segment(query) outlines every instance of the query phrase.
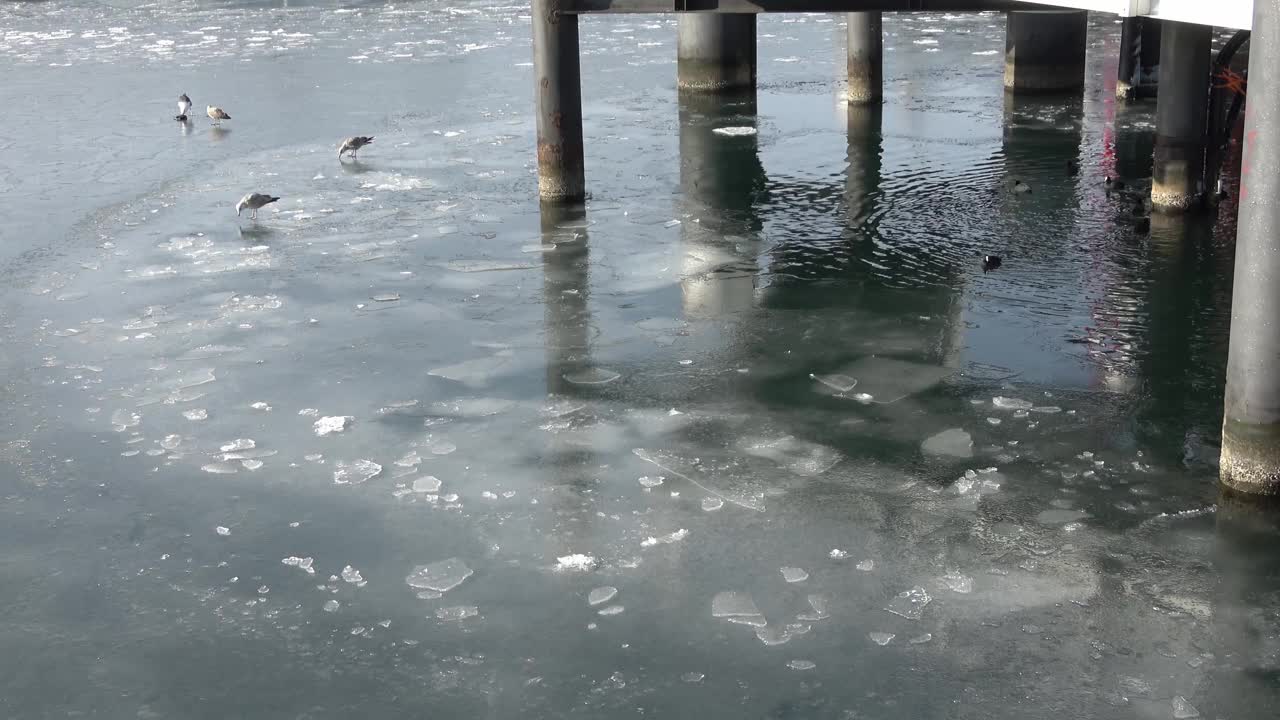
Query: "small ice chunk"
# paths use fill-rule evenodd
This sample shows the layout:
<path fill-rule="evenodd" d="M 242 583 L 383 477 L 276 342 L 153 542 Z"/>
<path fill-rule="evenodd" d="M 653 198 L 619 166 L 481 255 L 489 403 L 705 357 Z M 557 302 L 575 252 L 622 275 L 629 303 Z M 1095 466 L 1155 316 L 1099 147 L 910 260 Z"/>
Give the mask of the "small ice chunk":
<path fill-rule="evenodd" d="M 921 446 L 922 452 L 928 455 L 943 456 L 964 458 L 973 457 L 973 440 L 969 433 L 959 428 L 953 428 L 941 432 L 926 439 Z"/>
<path fill-rule="evenodd" d="M 751 615 L 749 616 L 741 616 L 724 618 L 731 623 L 745 625 L 758 628 L 767 626 L 767 621 L 763 615 Z"/>
<path fill-rule="evenodd" d="M 924 588 L 917 585 L 909 590 L 901 592 L 893 598 L 885 609 L 889 612 L 911 620 L 918 620 L 922 616 L 924 608 L 932 599 Z"/>
<path fill-rule="evenodd" d="M 810 374 L 811 378 L 839 393 L 845 393 L 857 386 L 858 380 L 849 376 L 837 373 L 837 374 L 822 375 Z"/>
<path fill-rule="evenodd" d="M 837 548 L 833 548 L 828 554 L 828 557 L 832 559 L 844 559 L 848 557 L 848 553 L 845 551 Z"/>
<path fill-rule="evenodd" d="M 701 502 L 701 506 L 702 510 L 709 512 L 720 510 L 723 506 L 724 502 L 721 498 L 715 497 L 705 497 Z"/>
<path fill-rule="evenodd" d="M 220 450 L 225 453 L 254 449 L 256 447 L 256 443 L 253 439 L 241 438 L 232 441 L 221 446 Z"/>
<path fill-rule="evenodd" d="M 296 413 L 300 416 L 309 417 L 319 417 L 319 410 L 315 408 L 304 408 L 300 410 Z"/>
<path fill-rule="evenodd" d="M 341 572 L 341 576 L 344 581 L 351 584 L 358 584 L 364 582 L 364 580 L 360 572 L 349 565 L 346 565 Z"/>
<path fill-rule="evenodd" d="M 787 663 L 787 667 L 795 670 L 804 671 L 815 669 L 817 664 L 809 660 L 795 659 Z"/>
<path fill-rule="evenodd" d="M 644 488 L 651 488 L 659 486 L 663 484 L 665 478 L 661 476 L 654 477 L 648 476 L 643 476 L 638 479 L 638 481 Z"/>
<path fill-rule="evenodd" d="M 254 459 L 243 459 L 241 462 L 242 467 L 248 470 L 253 471 L 260 469 L 264 464 L 262 461 Z"/>
<path fill-rule="evenodd" d="M 752 136 L 757 134 L 757 129 L 749 126 L 730 126 L 728 127 L 713 128 L 712 133 L 720 135 L 733 137 Z"/>
<path fill-rule="evenodd" d="M 749 594 L 744 592 L 730 591 L 716 593 L 712 601 L 712 616 L 719 618 L 754 616 L 761 616 L 760 611 Z"/>
<path fill-rule="evenodd" d="M 382 473 L 382 466 L 377 463 L 364 459 L 349 462 L 340 461 L 336 463 L 333 475 L 335 484 L 360 484 Z"/>
<path fill-rule="evenodd" d="M 175 450 L 182 444 L 182 436 L 175 434 L 171 434 L 166 436 L 160 441 L 160 445 L 163 449 L 171 451 Z"/>
<path fill-rule="evenodd" d="M 208 414 L 207 410 L 198 408 L 187 410 L 182 413 L 184 418 L 190 421 L 202 421 L 208 419 Z"/>
<path fill-rule="evenodd" d="M 796 617 L 799 620 L 810 622 L 826 619 L 830 616 L 828 609 L 829 602 L 827 597 L 819 594 L 809 594 L 807 599 L 813 611 L 802 613 Z"/>
<path fill-rule="evenodd" d="M 931 633 L 924 633 L 924 634 L 908 639 L 908 643 L 915 645 L 929 643 L 933 637 Z"/>
<path fill-rule="evenodd" d="M 884 646 L 888 645 L 896 636 L 895 634 L 882 632 L 870 632 L 868 636 L 876 645 Z"/>
<path fill-rule="evenodd" d="M 381 293 L 370 296 L 370 298 L 376 302 L 384 303 L 389 302 L 395 302 L 400 300 L 400 294 L 392 292 L 390 293 Z"/>
<path fill-rule="evenodd" d="M 689 531 L 682 528 L 666 535 L 656 537 L 652 536 L 645 539 L 641 542 L 641 547 L 647 548 L 660 544 L 669 544 L 677 542 L 688 536 Z"/>
<path fill-rule="evenodd" d="M 566 571 L 585 572 L 593 570 L 597 566 L 598 560 L 593 556 L 581 553 L 557 557 L 556 571 Z"/>
<path fill-rule="evenodd" d="M 323 611 L 329 613 L 336 612 L 340 607 L 339 601 L 331 599 L 326 601 L 322 607 Z"/>
<path fill-rule="evenodd" d="M 224 526 L 215 526 L 215 531 L 218 535 L 223 536 L 229 536 L 231 533 L 230 529 Z"/>
<path fill-rule="evenodd" d="M 621 377 L 619 373 L 604 368 L 590 367 L 563 374 L 564 380 L 572 384 L 587 385 L 597 385 L 606 384 L 614 381 Z"/>
<path fill-rule="evenodd" d="M 860 562 L 855 566 L 857 570 L 867 572 L 873 571 L 875 568 L 875 560 L 867 559 Z"/>
<path fill-rule="evenodd" d="M 760 626 L 755 628 L 755 633 L 758 639 L 766 646 L 775 646 L 784 644 L 788 642 L 798 635 L 803 634 L 807 631 L 808 626 L 802 626 L 807 629 L 802 632 L 796 632 L 791 625 L 782 627 Z"/>
<path fill-rule="evenodd" d="M 997 396 L 992 399 L 992 405 L 998 409 L 1011 410 L 1021 410 L 1028 411 L 1033 408 L 1033 404 L 1029 401 L 1001 396 Z"/>
<path fill-rule="evenodd" d="M 1175 720 L 1183 720 L 1200 717 L 1200 712 L 1184 697 L 1180 695 L 1172 698 L 1171 704 Z"/>
<path fill-rule="evenodd" d="M 237 468 L 230 463 L 223 462 L 212 463 L 201 466 L 202 471 L 213 474 L 233 474 L 237 472 Z"/>
<path fill-rule="evenodd" d="M 417 493 L 438 493 L 441 488 L 442 484 L 440 480 L 433 476 L 426 476 L 415 479 L 412 485 L 412 490 Z"/>
<path fill-rule="evenodd" d="M 784 579 L 787 583 L 797 583 L 802 582 L 808 579 L 809 575 L 805 570 L 795 567 L 783 567 L 779 569 Z"/>
<path fill-rule="evenodd" d="M 266 402 L 259 401 L 251 404 L 250 407 L 253 409 L 265 412 L 268 412 L 272 410 L 272 407 Z"/>
<path fill-rule="evenodd" d="M 330 434 L 344 432 L 355 419 L 351 416 L 327 416 L 319 419 L 313 425 L 314 432 L 318 436 L 326 436 Z"/>
<path fill-rule="evenodd" d="M 626 609 L 621 605 L 611 605 L 598 611 L 598 614 L 602 616 L 610 616 L 620 614 Z"/>
<path fill-rule="evenodd" d="M 130 428 L 136 427 L 141 422 L 142 416 L 138 413 L 121 409 L 115 411 L 112 415 L 110 419 L 113 429 L 117 432 L 122 432 Z"/>
<path fill-rule="evenodd" d="M 411 574 L 406 577 L 406 582 L 410 587 L 441 592 L 447 592 L 461 584 L 473 574 L 473 570 L 466 565 L 461 559 L 455 557 L 425 565 L 416 566 Z"/>
<path fill-rule="evenodd" d="M 478 607 L 474 606 L 452 606 L 435 610 L 435 615 L 440 621 L 457 622 L 479 615 Z"/>
<path fill-rule="evenodd" d="M 705 678 L 705 674 L 696 672 L 690 672 L 682 674 L 681 678 L 682 681 L 688 683 L 701 683 Z"/>
<path fill-rule="evenodd" d="M 962 574 L 957 571 L 952 571 L 944 575 L 941 579 L 944 585 L 954 592 L 964 594 L 972 593 L 973 585 L 973 578 Z"/>
<path fill-rule="evenodd" d="M 611 601 L 618 593 L 618 588 L 611 586 L 603 586 L 591 590 L 588 596 L 588 602 L 590 606 L 596 606 Z"/>
<path fill-rule="evenodd" d="M 393 463 L 400 467 L 413 467 L 421 463 L 423 461 L 416 450 L 408 453 Z"/>

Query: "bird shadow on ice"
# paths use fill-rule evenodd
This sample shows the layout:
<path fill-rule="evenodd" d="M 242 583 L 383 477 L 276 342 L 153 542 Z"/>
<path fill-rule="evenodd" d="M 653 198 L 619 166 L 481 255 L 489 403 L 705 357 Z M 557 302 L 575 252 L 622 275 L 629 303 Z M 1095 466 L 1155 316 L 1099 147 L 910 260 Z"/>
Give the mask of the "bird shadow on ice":
<path fill-rule="evenodd" d="M 216 141 L 220 141 L 226 138 L 232 131 L 228 128 L 224 128 L 220 126 L 211 126 L 209 133 L 210 139 Z"/>
<path fill-rule="evenodd" d="M 269 227 L 257 224 L 253 224 L 239 227 L 239 233 L 241 238 L 259 241 L 267 240 L 277 232 Z"/>
<path fill-rule="evenodd" d="M 373 172 L 376 168 L 358 160 L 349 160 L 341 162 L 340 166 L 343 172 L 350 175 L 360 175 Z"/>

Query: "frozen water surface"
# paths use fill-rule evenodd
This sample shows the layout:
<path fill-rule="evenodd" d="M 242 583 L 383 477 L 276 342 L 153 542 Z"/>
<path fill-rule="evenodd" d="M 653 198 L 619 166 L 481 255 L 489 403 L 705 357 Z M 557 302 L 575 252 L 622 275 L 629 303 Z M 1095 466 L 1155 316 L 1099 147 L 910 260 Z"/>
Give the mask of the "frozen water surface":
<path fill-rule="evenodd" d="M 671 86 L 676 17 L 620 14 L 579 21 L 590 200 L 571 209 L 538 204 L 528 3 L 109 2 L 0 3 L 4 240 L 0 245 L 0 548 L 0 717 L 243 717 L 726 718 L 1167 718 L 1195 707 L 1202 718 L 1270 718 L 1280 701 L 1272 675 L 1280 615 L 1276 526 L 1216 496 L 1237 198 L 1190 218 L 1159 218 L 1135 241 L 1129 196 L 1103 188 L 1104 174 L 1125 178 L 1140 198 L 1149 183 L 1154 104 L 1113 105 L 1118 18 L 1092 13 L 1085 92 L 1059 97 L 1005 97 L 1000 82 L 1004 17 L 998 13 L 886 13 L 888 95 L 874 114 L 843 103 L 843 14 L 761 14 L 761 86 L 752 98 L 695 98 Z M 234 116 L 220 128 L 171 120 L 181 92 Z M 282 196 L 253 223 L 230 206 L 249 189 Z M 378 136 L 356 161 L 335 158 L 337 140 L 355 133 Z M 1227 187 L 1237 188 L 1238 143 L 1227 143 Z M 980 257 L 1003 251 L 1006 266 L 984 274 Z M 1030 196 L 1002 192 L 1014 176 L 1036 187 Z M 811 576 L 789 585 L 784 566 Z"/>

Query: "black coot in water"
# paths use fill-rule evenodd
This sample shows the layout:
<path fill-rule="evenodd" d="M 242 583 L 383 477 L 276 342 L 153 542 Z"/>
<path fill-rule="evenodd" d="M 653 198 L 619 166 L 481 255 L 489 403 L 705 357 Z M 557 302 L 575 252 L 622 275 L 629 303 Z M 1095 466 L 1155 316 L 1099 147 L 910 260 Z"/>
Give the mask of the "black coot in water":
<path fill-rule="evenodd" d="M 1000 256 L 992 255 L 985 255 L 983 258 L 982 265 L 984 272 L 987 272 L 999 268 L 1002 264 L 1002 259 Z"/>

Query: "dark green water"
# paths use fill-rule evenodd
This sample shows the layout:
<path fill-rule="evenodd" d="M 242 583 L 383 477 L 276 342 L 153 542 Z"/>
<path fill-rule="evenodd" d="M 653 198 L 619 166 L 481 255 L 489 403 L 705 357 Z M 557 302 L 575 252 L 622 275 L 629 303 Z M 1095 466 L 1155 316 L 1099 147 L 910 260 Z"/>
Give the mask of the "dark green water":
<path fill-rule="evenodd" d="M 585 209 L 537 207 L 528 19 L 522 7 L 488 3 L 314 4 L 44 2 L 0 7 L 0 61 L 7 65 L 0 179 L 8 214 L 0 245 L 0 367 L 0 716 L 19 718 L 681 717 L 852 718 L 1268 717 L 1280 701 L 1280 578 L 1274 518 L 1218 502 L 1215 479 L 1233 257 L 1234 202 L 1193 221 L 1155 218 L 1149 236 L 1135 233 L 1129 199 L 1104 189 L 1104 175 L 1149 183 L 1154 107 L 1112 101 L 1118 24 L 1094 17 L 1086 92 L 1074 99 L 1007 100 L 1001 85 L 1002 16 L 887 16 L 886 105 L 874 114 L 843 106 L 843 18 L 817 15 L 760 18 L 760 88 L 752 98 L 680 99 L 674 90 L 674 20 L 662 16 L 582 20 L 589 201 Z M 171 121 L 179 92 L 232 114 L 222 129 Z M 249 190 L 282 196 L 252 224 L 231 208 Z M 334 158 L 342 136 L 376 135 L 357 165 Z M 980 257 L 996 253 L 1004 266 L 984 273 Z"/>

